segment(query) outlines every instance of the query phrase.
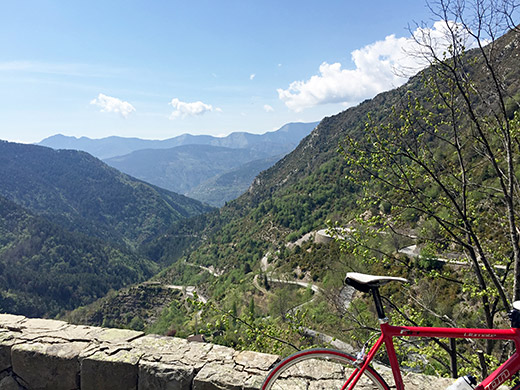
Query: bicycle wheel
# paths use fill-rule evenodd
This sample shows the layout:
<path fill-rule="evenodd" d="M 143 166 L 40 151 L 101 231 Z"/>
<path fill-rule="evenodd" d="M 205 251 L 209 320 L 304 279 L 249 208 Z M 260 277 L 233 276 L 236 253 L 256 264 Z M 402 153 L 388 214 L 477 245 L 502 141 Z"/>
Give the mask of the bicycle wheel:
<path fill-rule="evenodd" d="M 312 349 L 296 353 L 281 361 L 269 374 L 262 385 L 261 390 L 295 390 L 302 389 L 309 390 L 334 389 L 341 390 L 347 380 L 351 375 L 355 368 L 353 364 L 356 359 L 349 354 L 339 351 L 328 349 Z M 356 390 L 389 390 L 390 388 L 378 373 L 369 367 L 355 387 Z"/>

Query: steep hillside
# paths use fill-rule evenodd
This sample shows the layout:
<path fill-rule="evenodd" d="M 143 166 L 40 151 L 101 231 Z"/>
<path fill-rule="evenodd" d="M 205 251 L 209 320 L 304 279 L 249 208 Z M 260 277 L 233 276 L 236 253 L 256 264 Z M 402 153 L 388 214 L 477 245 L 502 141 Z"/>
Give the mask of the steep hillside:
<path fill-rule="evenodd" d="M 340 252 L 337 244 L 314 243 L 311 235 L 308 243 L 294 242 L 309 232 L 326 227 L 327 219 L 346 224 L 354 217 L 365 217 L 381 211 L 385 205 L 357 204 L 362 195 L 360 188 L 345 179 L 350 169 L 337 150 L 347 137 L 360 141 L 365 133 L 369 113 L 373 128 L 399 118 L 392 116 L 393 106 L 399 111 L 415 98 L 428 103 L 432 92 L 425 84 L 432 70 L 427 69 L 396 90 L 386 92 L 332 117 L 323 119 L 314 131 L 292 152 L 256 178 L 247 193 L 220 209 L 218 213 L 209 216 L 202 236 L 207 237 L 196 250 L 190 252 L 186 258 L 160 274 L 156 279 L 166 284 L 195 284 L 186 275 L 187 266 L 201 265 L 199 278 L 210 266 L 219 271 L 210 279 L 196 286 L 217 304 L 222 313 L 232 312 L 252 320 L 259 317 L 272 319 L 274 314 L 286 313 L 302 299 L 293 292 L 282 290 L 280 280 L 313 282 L 326 289 L 323 298 L 306 307 L 317 321 L 313 325 L 333 334 L 342 326 L 337 322 L 345 312 L 336 300 L 346 270 L 364 271 L 369 265 L 360 262 L 354 253 Z M 520 68 L 518 52 L 520 45 L 518 34 L 509 34 L 492 44 L 499 74 L 504 83 L 508 115 L 512 115 L 518 108 L 520 77 Z M 485 91 L 487 83 L 492 81 L 487 75 L 478 51 L 469 51 L 467 55 L 468 70 L 475 80 L 473 86 Z M 461 293 L 457 284 L 448 286 L 439 282 L 446 295 L 436 296 L 437 301 L 450 315 L 456 304 L 451 299 Z M 412 243 L 403 238 L 399 242 L 389 235 L 375 237 L 373 245 L 381 249 L 396 250 Z M 436 265 L 427 261 L 416 265 L 413 259 L 408 259 L 398 268 L 403 272 L 416 272 L 424 276 Z M 253 340 L 231 336 L 240 325 L 223 325 L 210 316 L 206 318 L 231 332 L 220 341 L 234 345 Z M 412 214 L 408 220 L 410 231 L 423 231 L 432 227 L 419 224 L 426 218 Z M 388 272 L 388 262 L 371 264 L 373 272 Z M 471 130 L 466 116 L 462 112 L 457 118 L 464 129 Z M 432 156 L 443 155 L 444 150 L 438 150 L 440 143 L 432 142 Z M 481 106 L 478 112 L 486 116 L 485 107 Z M 364 190 L 379 190 L 375 184 Z M 429 282 L 423 281 L 420 286 L 429 286 Z M 485 96 L 486 102 L 495 97 Z M 441 119 L 443 112 L 435 112 Z M 454 280 L 463 276 L 454 274 Z M 277 325 L 283 328 L 283 321 Z M 488 176 L 489 184 L 493 179 Z"/>
<path fill-rule="evenodd" d="M 185 145 L 167 149 L 148 149 L 136 151 L 127 155 L 106 159 L 106 163 L 119 170 L 147 182 L 178 193 L 186 194 L 202 183 L 208 180 L 249 162 L 268 157 L 265 153 L 249 149 L 237 149 L 225 147 L 208 145 Z"/>
<path fill-rule="evenodd" d="M 150 185 L 119 172 L 86 153 L 66 150 L 54 150 L 45 147 L 12 143 L 1 141 L 0 146 L 0 195 L 73 231 L 81 232 L 113 241 L 121 241 L 134 246 L 163 232 L 174 222 L 184 218 L 208 211 L 209 207 L 189 198 Z"/>
<path fill-rule="evenodd" d="M 274 165 L 282 156 L 276 156 L 248 162 L 224 173 L 213 177 L 201 183 L 197 186 L 189 190 L 186 195 L 192 198 L 196 199 L 214 206 L 222 206 L 228 201 L 235 199 L 245 192 L 250 186 L 254 179 L 258 174 Z"/>
<path fill-rule="evenodd" d="M 100 240 L 78 233 L 71 233 L 41 217 L 36 216 L 5 198 L 0 196 L 0 312 L 19 314 L 36 317 L 53 317 L 61 312 L 85 305 L 107 294 L 109 290 L 118 288 L 147 279 L 158 271 L 158 266 L 150 261 L 137 256 L 126 249 L 114 247 Z"/>

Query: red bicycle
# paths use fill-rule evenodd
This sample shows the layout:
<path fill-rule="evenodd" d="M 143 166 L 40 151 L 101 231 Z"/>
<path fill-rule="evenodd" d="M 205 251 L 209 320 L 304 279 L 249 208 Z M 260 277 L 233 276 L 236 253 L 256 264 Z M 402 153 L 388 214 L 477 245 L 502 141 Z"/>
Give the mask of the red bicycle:
<path fill-rule="evenodd" d="M 515 375 L 520 369 L 520 308 L 520 301 L 515 302 L 510 313 L 511 329 L 481 329 L 393 326 L 389 324 L 384 312 L 379 287 L 393 281 L 409 282 L 403 278 L 352 273 L 347 273 L 345 283 L 360 291 L 372 293 L 380 324 L 381 334 L 373 346 L 365 354 L 365 348 L 355 357 L 341 351 L 324 348 L 300 351 L 284 359 L 269 373 L 262 386 L 261 390 L 292 389 L 320 390 L 318 389 L 359 390 L 390 390 L 390 386 L 370 365 L 377 353 L 384 344 L 388 356 L 396 390 L 405 389 L 393 341 L 393 337 L 413 337 L 512 340 L 515 345 L 515 351 L 513 355 L 479 384 L 469 383 L 456 388 L 464 388 L 480 390 L 495 390 Z M 512 390 L 520 390 L 520 384 L 516 384 Z M 457 383 L 466 378 L 460 378 Z"/>

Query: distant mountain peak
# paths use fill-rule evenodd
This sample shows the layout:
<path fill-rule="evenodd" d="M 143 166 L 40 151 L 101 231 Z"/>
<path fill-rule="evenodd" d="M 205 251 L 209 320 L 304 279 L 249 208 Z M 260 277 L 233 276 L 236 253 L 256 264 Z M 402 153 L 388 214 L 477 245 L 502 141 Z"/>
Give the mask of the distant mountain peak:
<path fill-rule="evenodd" d="M 316 126 L 317 122 L 310 123 L 297 122 L 286 124 L 279 129 L 261 134 L 254 134 L 246 132 L 234 132 L 224 137 L 185 134 L 165 140 L 149 140 L 112 136 L 100 139 L 80 138 L 58 135 L 45 139 L 39 144 L 57 149 L 69 149 L 82 150 L 102 159 L 114 168 L 147 182 L 178 193 L 191 194 L 200 200 L 215 206 L 219 206 L 245 192 L 250 185 L 253 178 L 262 170 L 266 169 L 295 148 Z M 232 186 L 222 186 L 218 184 L 233 176 Z M 211 193 L 211 197 L 206 196 Z"/>
<path fill-rule="evenodd" d="M 196 135 L 185 133 L 175 137 L 162 140 L 143 139 L 133 137 L 109 136 L 103 138 L 95 139 L 84 136 L 79 137 L 71 136 L 67 136 L 60 133 L 48 137 L 36 144 L 56 149 L 66 149 L 83 150 L 101 159 L 107 159 L 113 157 L 125 155 L 137 150 L 144 149 L 164 149 L 187 144 L 193 144 L 222 146 L 234 148 L 250 147 L 251 143 L 256 143 L 289 134 L 299 141 L 315 127 L 317 126 L 318 122 L 305 123 L 303 122 L 292 122 L 284 125 L 277 130 L 265 132 L 261 134 L 257 134 L 246 132 L 233 132 L 226 136 L 222 137 L 207 135 Z"/>

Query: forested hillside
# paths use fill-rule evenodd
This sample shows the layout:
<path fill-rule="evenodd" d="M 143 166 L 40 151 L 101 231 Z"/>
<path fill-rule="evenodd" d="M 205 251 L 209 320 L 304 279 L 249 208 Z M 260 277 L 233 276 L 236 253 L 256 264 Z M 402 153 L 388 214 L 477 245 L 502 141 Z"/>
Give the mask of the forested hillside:
<path fill-rule="evenodd" d="M 71 230 L 136 247 L 140 243 L 165 231 L 174 222 L 184 218 L 208 211 L 210 207 L 206 206 L 195 200 L 153 186 L 121 173 L 84 152 L 65 150 L 54 150 L 45 147 L 4 142 L 0 142 L 0 195 Z"/>
<path fill-rule="evenodd" d="M 159 271 L 165 264 L 152 261 L 144 244 L 169 231 L 171 237 L 176 235 L 174 225 L 185 218 L 209 211 L 210 207 L 199 202 L 140 181 L 121 173 L 84 152 L 61 150 L 55 151 L 47 147 L 0 142 L 0 311 L 35 316 L 52 316 L 92 302 L 113 290 L 148 279 Z M 182 235 L 169 247 L 170 253 L 162 261 L 173 261 L 193 239 Z"/>
<path fill-rule="evenodd" d="M 107 294 L 109 290 L 118 288 L 147 279 L 159 270 L 158 265 L 121 247 L 116 247 L 96 238 L 92 238 L 80 233 L 71 233 L 59 226 L 31 213 L 10 201 L 0 196 L 0 311 L 37 317 L 52 316 L 88 303 Z"/>

